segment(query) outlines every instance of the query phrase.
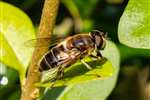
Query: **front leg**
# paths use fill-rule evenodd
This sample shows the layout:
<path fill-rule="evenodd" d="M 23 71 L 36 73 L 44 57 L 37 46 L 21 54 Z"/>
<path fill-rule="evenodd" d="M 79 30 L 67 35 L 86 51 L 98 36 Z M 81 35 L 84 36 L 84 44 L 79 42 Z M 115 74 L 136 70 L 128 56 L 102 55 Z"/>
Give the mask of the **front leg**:
<path fill-rule="evenodd" d="M 103 57 L 100 51 L 98 49 L 96 52 L 98 57 L 103 58 Z"/>
<path fill-rule="evenodd" d="M 100 51 L 98 50 L 96 50 L 95 53 L 90 55 L 90 57 L 98 59 L 102 59 L 103 57 Z"/>

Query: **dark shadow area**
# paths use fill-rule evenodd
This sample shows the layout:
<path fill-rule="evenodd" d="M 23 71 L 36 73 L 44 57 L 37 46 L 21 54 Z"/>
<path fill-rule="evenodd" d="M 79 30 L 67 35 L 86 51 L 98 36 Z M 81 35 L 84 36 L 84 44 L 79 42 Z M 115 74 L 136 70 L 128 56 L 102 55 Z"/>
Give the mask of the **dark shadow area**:
<path fill-rule="evenodd" d="M 89 71 L 90 70 L 86 68 L 86 66 L 81 63 L 80 64 L 73 66 L 72 67 L 72 68 L 65 72 L 64 78 L 72 78 L 73 77 L 82 75 Z M 93 69 L 92 70 L 96 68 L 97 68 L 101 69 L 103 64 L 107 61 L 107 58 L 103 58 L 100 60 L 92 60 L 88 62 L 85 63 L 89 64 Z"/>

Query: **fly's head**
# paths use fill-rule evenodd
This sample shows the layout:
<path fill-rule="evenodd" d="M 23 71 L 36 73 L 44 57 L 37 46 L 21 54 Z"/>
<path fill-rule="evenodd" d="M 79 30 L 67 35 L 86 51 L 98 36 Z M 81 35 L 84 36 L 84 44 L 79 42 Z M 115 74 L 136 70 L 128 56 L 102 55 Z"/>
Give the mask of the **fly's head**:
<path fill-rule="evenodd" d="M 98 49 L 103 50 L 104 49 L 106 45 L 106 41 L 107 33 L 101 32 L 103 31 L 94 30 L 90 32 L 90 34 L 92 37 L 92 39 Z"/>

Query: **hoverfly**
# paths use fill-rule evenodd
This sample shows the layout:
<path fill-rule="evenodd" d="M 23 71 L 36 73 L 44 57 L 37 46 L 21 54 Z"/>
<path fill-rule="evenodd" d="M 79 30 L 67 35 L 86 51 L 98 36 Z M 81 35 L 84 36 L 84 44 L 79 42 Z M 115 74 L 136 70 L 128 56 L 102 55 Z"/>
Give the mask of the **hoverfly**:
<path fill-rule="evenodd" d="M 91 69 L 91 68 L 83 59 L 84 57 L 89 56 L 93 57 L 94 58 L 102 58 L 102 56 L 99 50 L 103 50 L 105 48 L 106 44 L 106 36 L 107 34 L 101 31 L 94 30 L 88 33 L 83 33 L 68 37 L 62 41 L 58 43 L 46 52 L 41 59 L 38 64 L 39 66 L 39 70 L 42 74 L 42 75 L 41 81 L 43 82 L 52 81 L 50 82 L 55 81 L 62 78 L 64 75 L 64 69 L 75 63 L 79 60 L 89 69 Z"/>

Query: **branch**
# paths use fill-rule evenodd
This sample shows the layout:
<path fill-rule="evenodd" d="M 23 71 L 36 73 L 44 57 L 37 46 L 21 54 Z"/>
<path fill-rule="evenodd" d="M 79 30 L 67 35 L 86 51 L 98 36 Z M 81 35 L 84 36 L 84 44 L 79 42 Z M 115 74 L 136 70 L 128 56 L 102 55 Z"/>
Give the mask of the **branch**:
<path fill-rule="evenodd" d="M 47 47 L 41 48 L 37 46 L 35 49 L 33 53 L 32 59 L 30 64 L 28 73 L 27 78 L 25 85 L 22 86 L 22 91 L 21 100 L 32 100 L 36 99 L 36 94 L 39 90 L 38 89 L 35 85 L 36 82 L 39 82 L 40 78 L 40 73 L 38 69 L 39 69 L 39 68 L 38 64 L 37 64 L 43 55 L 48 49 L 49 44 L 48 43 L 46 40 L 44 44 L 47 44 Z M 37 33 L 37 38 L 50 37 L 51 37 L 51 33 L 52 33 L 55 22 L 56 17 L 59 4 L 59 0 L 45 0 L 44 6 L 43 9 L 40 23 L 39 28 L 38 35 Z M 42 41 L 37 41 L 37 45 L 40 42 Z M 43 40 L 42 42 L 44 42 Z"/>

